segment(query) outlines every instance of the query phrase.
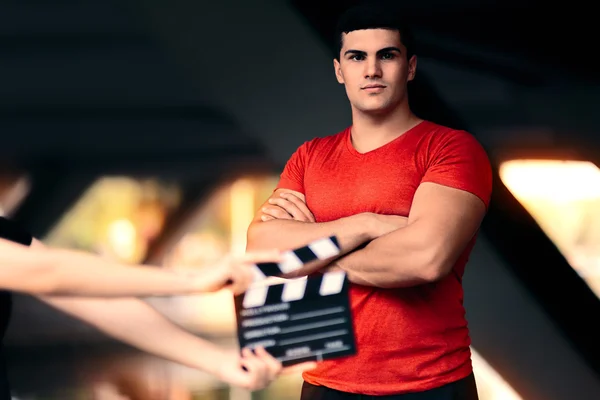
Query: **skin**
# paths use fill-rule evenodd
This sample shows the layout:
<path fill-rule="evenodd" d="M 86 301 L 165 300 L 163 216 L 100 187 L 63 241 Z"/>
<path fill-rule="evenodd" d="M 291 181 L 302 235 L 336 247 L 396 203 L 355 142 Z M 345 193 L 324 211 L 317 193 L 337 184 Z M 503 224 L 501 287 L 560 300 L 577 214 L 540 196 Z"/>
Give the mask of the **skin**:
<path fill-rule="evenodd" d="M 226 257 L 211 266 L 198 267 L 192 263 L 187 263 L 188 268 L 183 271 L 176 272 L 147 266 L 131 266 L 108 260 L 86 252 L 46 247 L 38 240 L 34 239 L 31 246 L 25 246 L 0 238 L 0 287 L 4 289 L 38 295 L 106 297 L 138 297 L 195 294 L 219 290 L 226 287 L 232 290 L 235 294 L 242 293 L 251 283 L 253 278 L 251 265 L 260 262 L 277 262 L 280 258 L 280 252 L 273 250 L 246 254 L 239 257 Z M 177 254 L 179 262 L 183 262 L 193 255 L 194 248 L 187 248 Z"/>
<path fill-rule="evenodd" d="M 248 232 L 248 250 L 265 249 L 269 244 L 281 248 L 329 234 L 339 234 L 342 238 L 342 253 L 341 258 L 325 260 L 297 271 L 297 275 L 308 274 L 323 268 L 343 269 L 353 283 L 384 288 L 408 287 L 437 281 L 449 274 L 455 262 L 477 231 L 486 211 L 483 201 L 471 193 L 433 183 L 425 182 L 417 188 L 408 218 L 364 213 L 325 223 L 315 222 L 314 216 L 306 206 L 304 194 L 284 189 L 276 190 L 261 208 Z M 378 148 L 395 139 L 422 121 L 410 111 L 406 85 L 416 76 L 417 57 L 406 58 L 407 51 L 397 31 L 382 29 L 365 29 L 344 34 L 339 58 L 333 61 L 336 80 L 345 86 L 352 112 L 353 122 L 351 132 L 352 144 L 358 152 L 365 153 Z"/>
<path fill-rule="evenodd" d="M 260 390 L 267 386 L 280 375 L 312 368 L 316 363 L 303 363 L 286 369 L 263 348 L 258 348 L 253 352 L 243 348 L 241 354 L 237 351 L 223 349 L 180 328 L 145 302 L 132 296 L 159 294 L 187 294 L 209 292 L 225 289 L 238 293 L 244 292 L 253 280 L 250 265 L 257 262 L 280 261 L 280 253 L 274 250 L 246 254 L 238 258 L 227 258 L 212 266 L 199 269 L 195 268 L 198 255 L 193 247 L 184 247 L 174 254 L 171 264 L 190 267 L 185 273 L 176 273 L 148 267 L 120 265 L 88 253 L 46 247 L 43 243 L 34 239 L 30 247 L 0 239 L 0 280 L 2 288 L 36 295 L 40 300 L 65 313 L 86 322 L 112 337 L 154 355 L 207 372 L 228 384 L 250 390 Z"/>

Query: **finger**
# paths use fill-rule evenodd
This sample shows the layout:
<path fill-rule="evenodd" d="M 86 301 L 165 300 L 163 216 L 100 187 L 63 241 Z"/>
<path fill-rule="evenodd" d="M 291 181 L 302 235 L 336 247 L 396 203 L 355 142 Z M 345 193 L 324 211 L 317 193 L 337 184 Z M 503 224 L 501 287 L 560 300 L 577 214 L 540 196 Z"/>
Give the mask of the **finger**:
<path fill-rule="evenodd" d="M 310 218 L 314 218 L 313 214 L 312 213 L 308 207 L 304 199 L 303 199 L 292 193 L 283 193 L 279 195 L 281 197 L 292 203 L 303 212 L 306 216 Z"/>
<path fill-rule="evenodd" d="M 261 210 L 263 214 L 271 216 L 278 219 L 293 219 L 293 215 L 285 208 L 278 204 L 273 203 L 269 200 L 270 205 L 265 205 Z"/>
<path fill-rule="evenodd" d="M 281 362 L 276 359 L 270 354 L 262 347 L 256 347 L 255 350 L 255 354 L 267 365 L 269 376 L 271 380 L 275 379 L 279 374 L 283 368 Z"/>
<path fill-rule="evenodd" d="M 241 351 L 241 355 L 242 355 L 241 361 L 242 365 L 246 368 L 247 372 L 257 372 L 257 370 L 260 370 L 260 366 L 259 366 L 255 356 L 253 354 L 251 349 L 247 348 L 243 348 Z"/>
<path fill-rule="evenodd" d="M 269 215 L 264 214 L 261 216 L 261 220 L 264 222 L 274 220 L 276 220 L 277 219 Z"/>
<path fill-rule="evenodd" d="M 256 382 L 256 373 L 250 370 L 252 367 L 248 361 L 242 358 L 241 358 L 239 362 L 239 373 L 232 373 L 235 377 L 234 379 L 230 379 L 229 383 L 234 383 L 235 385 L 247 390 L 255 390 Z"/>
<path fill-rule="evenodd" d="M 270 206 L 266 206 L 261 209 L 261 212 L 265 215 L 267 215 L 273 217 L 277 219 L 293 219 L 293 215 L 290 214 L 287 210 L 280 206 L 275 204 L 274 204 Z"/>
<path fill-rule="evenodd" d="M 317 367 L 317 363 L 315 362 L 306 362 L 302 363 L 287 367 L 283 368 L 280 374 L 284 375 L 286 374 L 290 374 L 307 371 L 307 370 L 311 370 Z"/>
<path fill-rule="evenodd" d="M 314 216 L 304 201 L 295 195 L 291 193 L 281 193 L 280 196 L 285 199 L 292 203 L 305 215 L 309 222 L 315 222 Z"/>
<path fill-rule="evenodd" d="M 244 348 L 242 351 L 242 365 L 246 367 L 249 373 L 253 374 L 253 379 L 256 384 L 262 387 L 268 384 L 269 380 L 267 368 L 266 364 L 262 361 L 248 348 Z"/>
<path fill-rule="evenodd" d="M 305 214 L 297 205 L 292 202 L 287 200 L 284 198 L 272 198 L 267 201 L 271 204 L 275 205 L 286 211 L 289 214 L 296 220 L 306 222 L 308 221 L 308 217 Z"/>
<path fill-rule="evenodd" d="M 246 291 L 253 281 L 254 277 L 253 272 L 251 268 L 239 265 L 233 268 L 232 271 L 231 284 L 230 288 L 234 295 L 238 295 Z"/>

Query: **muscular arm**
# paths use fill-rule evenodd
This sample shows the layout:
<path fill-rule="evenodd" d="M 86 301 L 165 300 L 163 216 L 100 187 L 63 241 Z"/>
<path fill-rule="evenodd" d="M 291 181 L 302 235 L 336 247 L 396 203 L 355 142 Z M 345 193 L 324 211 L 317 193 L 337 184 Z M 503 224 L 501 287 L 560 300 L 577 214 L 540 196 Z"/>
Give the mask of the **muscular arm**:
<path fill-rule="evenodd" d="M 350 280 L 359 284 L 387 288 L 412 286 L 439 280 L 450 272 L 456 261 L 478 230 L 486 211 L 484 203 L 476 196 L 468 192 L 432 183 L 423 183 L 417 190 L 411 207 L 407 226 L 384 235 L 370 242 L 365 248 L 347 255 L 336 262 L 336 266 L 346 271 Z"/>
<path fill-rule="evenodd" d="M 248 229 L 247 250 L 253 251 L 273 247 L 284 250 L 300 247 L 312 241 L 333 235 L 337 236 L 341 250 L 341 254 L 346 254 L 378 235 L 376 226 L 371 214 L 359 214 L 329 222 L 321 223 L 299 221 L 294 219 L 274 219 L 263 221 L 263 212 L 259 211 Z M 299 271 L 297 276 L 315 271 L 328 264 L 333 260 L 329 259 L 316 261 Z M 270 198 L 281 200 L 281 193 L 290 193 L 304 203 L 305 199 L 303 194 L 289 190 L 277 189 Z M 288 199 L 282 199 L 285 203 L 285 209 L 282 208 L 282 212 L 294 213 L 294 204 L 288 200 L 296 200 L 288 197 Z M 269 200 L 261 208 L 270 205 Z"/>

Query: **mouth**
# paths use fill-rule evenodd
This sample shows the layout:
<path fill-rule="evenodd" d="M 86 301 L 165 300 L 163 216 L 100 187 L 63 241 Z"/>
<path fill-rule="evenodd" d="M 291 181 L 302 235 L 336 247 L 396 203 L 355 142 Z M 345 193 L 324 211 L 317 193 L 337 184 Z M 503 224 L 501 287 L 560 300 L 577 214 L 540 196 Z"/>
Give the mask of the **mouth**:
<path fill-rule="evenodd" d="M 381 91 L 387 87 L 385 85 L 377 84 L 371 84 L 363 87 L 362 90 L 364 90 L 368 92 L 377 92 Z"/>

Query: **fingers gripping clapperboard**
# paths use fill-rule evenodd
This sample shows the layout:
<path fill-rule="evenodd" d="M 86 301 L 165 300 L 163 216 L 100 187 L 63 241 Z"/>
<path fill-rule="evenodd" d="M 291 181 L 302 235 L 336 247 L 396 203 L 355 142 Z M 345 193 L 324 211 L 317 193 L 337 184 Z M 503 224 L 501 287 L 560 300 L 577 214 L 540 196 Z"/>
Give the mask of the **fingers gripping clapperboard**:
<path fill-rule="evenodd" d="M 349 303 L 348 290 L 349 284 L 345 272 L 331 272 L 302 278 L 290 279 L 283 282 L 270 285 L 264 283 L 267 277 L 275 277 L 298 269 L 311 261 L 328 259 L 339 254 L 340 250 L 336 237 L 329 237 L 311 243 L 306 246 L 285 253 L 281 263 L 264 263 L 255 265 L 255 282 L 246 292 L 235 297 L 235 305 L 239 342 L 241 348 L 262 346 L 285 367 L 305 361 L 320 361 L 355 354 L 355 341 Z"/>

